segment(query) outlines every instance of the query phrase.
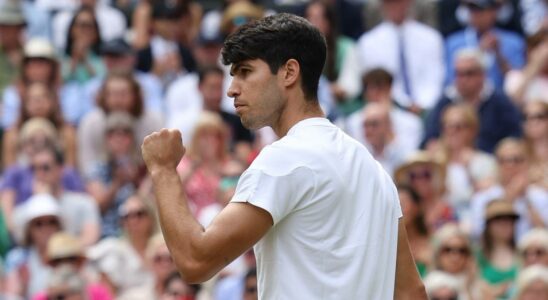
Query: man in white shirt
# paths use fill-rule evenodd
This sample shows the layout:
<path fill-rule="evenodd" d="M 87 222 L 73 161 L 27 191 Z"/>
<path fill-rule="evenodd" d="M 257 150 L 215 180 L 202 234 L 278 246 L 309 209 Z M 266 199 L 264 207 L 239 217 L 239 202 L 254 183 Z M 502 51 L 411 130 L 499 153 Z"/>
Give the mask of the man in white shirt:
<path fill-rule="evenodd" d="M 441 94 L 445 77 L 443 44 L 441 35 L 435 30 L 408 17 L 412 0 L 382 0 L 382 8 L 384 21 L 380 24 L 362 35 L 358 42 L 358 57 L 361 68 L 364 73 L 373 68 L 382 67 L 394 75 L 393 96 L 400 105 L 410 108 L 417 113 L 433 107 Z"/>
<path fill-rule="evenodd" d="M 243 26 L 227 39 L 223 51 L 223 62 L 231 65 L 232 83 L 227 95 L 234 98 L 236 110 L 246 128 L 255 129 L 270 125 L 281 139 L 264 149 L 241 177 L 232 200 L 205 230 L 192 216 L 175 167 L 185 152 L 179 131 L 165 129 L 147 137 L 142 145 L 143 156 L 153 180 L 162 229 L 175 262 L 187 282 L 204 282 L 253 245 L 257 259 L 259 299 L 426 299 L 424 288 L 419 278 L 408 246 L 396 189 L 388 175 L 363 146 L 325 119 L 317 100 L 318 81 L 325 61 L 326 49 L 324 37 L 305 19 L 289 14 L 278 14 Z"/>

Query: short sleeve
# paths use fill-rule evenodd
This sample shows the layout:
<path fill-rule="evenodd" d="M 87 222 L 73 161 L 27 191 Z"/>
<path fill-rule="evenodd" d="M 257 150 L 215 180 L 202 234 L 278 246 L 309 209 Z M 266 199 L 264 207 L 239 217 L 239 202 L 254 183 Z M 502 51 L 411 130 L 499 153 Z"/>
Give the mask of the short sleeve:
<path fill-rule="evenodd" d="M 274 225 L 280 221 L 286 216 L 296 210 L 305 206 L 311 202 L 315 191 L 316 177 L 313 171 L 305 167 L 298 167 L 285 174 L 280 174 L 272 175 L 260 169 L 248 169 L 241 177 L 231 202 L 247 202 L 253 205 L 261 208 L 269 212 L 273 219 Z"/>

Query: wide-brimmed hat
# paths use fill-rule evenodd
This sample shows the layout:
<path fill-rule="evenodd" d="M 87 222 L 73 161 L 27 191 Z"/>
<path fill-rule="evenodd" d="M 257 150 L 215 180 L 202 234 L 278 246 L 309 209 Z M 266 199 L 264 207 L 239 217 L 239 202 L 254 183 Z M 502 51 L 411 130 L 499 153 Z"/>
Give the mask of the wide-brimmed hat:
<path fill-rule="evenodd" d="M 47 39 L 39 38 L 33 38 L 24 44 L 24 55 L 25 59 L 36 58 L 41 58 L 48 59 L 54 61 L 57 59 L 55 49 L 53 45 Z"/>
<path fill-rule="evenodd" d="M 490 202 L 488 204 L 485 211 L 485 220 L 488 221 L 498 217 L 511 217 L 517 220 L 519 217 L 514 208 L 512 203 L 509 201 L 497 199 Z"/>
<path fill-rule="evenodd" d="M 59 232 L 52 235 L 48 241 L 47 248 L 47 257 L 48 261 L 52 261 L 58 259 L 73 257 L 85 257 L 83 245 L 81 243 L 77 238 L 67 233 L 63 232 Z"/>
<path fill-rule="evenodd" d="M 0 2 L 0 25 L 5 25 L 14 26 L 25 25 L 26 23 L 23 12 L 20 5 L 19 1 L 5 0 Z"/>
<path fill-rule="evenodd" d="M 221 31 L 226 34 L 229 33 L 231 26 L 239 26 L 244 24 L 249 21 L 261 19 L 266 14 L 262 7 L 246 1 L 243 2 L 238 2 L 234 3 L 227 7 L 223 15 L 221 22 Z"/>
<path fill-rule="evenodd" d="M 61 224 L 60 206 L 53 196 L 49 194 L 37 194 L 32 196 L 24 203 L 17 207 L 14 212 L 15 227 L 14 234 L 17 243 L 22 246 L 27 246 L 26 236 L 30 222 L 35 219 L 40 217 L 51 216 L 58 218 Z"/>
<path fill-rule="evenodd" d="M 420 165 L 427 165 L 431 166 L 436 174 L 433 175 L 441 178 L 444 183 L 445 173 L 445 169 L 443 164 L 441 163 L 432 155 L 425 151 L 418 151 L 408 157 L 406 161 L 400 166 L 396 169 L 394 179 L 397 184 L 410 184 L 409 180 L 408 175 L 409 170 L 415 166 Z"/>

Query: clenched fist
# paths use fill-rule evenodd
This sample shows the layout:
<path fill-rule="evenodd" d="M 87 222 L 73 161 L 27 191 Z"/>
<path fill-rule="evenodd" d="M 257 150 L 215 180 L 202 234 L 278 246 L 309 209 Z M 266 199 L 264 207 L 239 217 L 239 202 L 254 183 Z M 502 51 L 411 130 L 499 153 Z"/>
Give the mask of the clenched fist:
<path fill-rule="evenodd" d="M 141 147 L 143 159 L 150 173 L 151 172 L 157 169 L 165 168 L 170 169 L 175 169 L 178 164 L 185 153 L 186 150 L 182 143 L 181 133 L 175 129 L 162 129 L 161 131 L 152 133 L 145 138 Z"/>

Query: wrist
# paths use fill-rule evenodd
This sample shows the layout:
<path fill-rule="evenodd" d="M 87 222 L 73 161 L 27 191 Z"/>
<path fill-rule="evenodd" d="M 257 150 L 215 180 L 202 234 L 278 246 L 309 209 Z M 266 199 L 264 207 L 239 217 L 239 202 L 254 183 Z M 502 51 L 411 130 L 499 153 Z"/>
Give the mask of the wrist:
<path fill-rule="evenodd" d="M 176 168 L 169 166 L 157 165 L 159 166 L 153 166 L 149 168 L 149 172 L 152 179 L 159 178 L 161 178 L 167 175 L 173 174 L 173 173 L 177 175 L 178 176 L 176 169 Z"/>

